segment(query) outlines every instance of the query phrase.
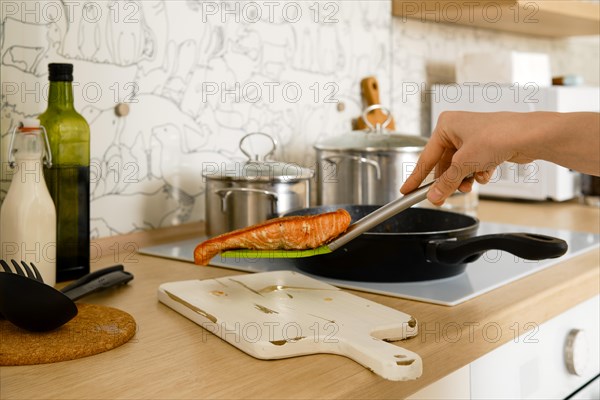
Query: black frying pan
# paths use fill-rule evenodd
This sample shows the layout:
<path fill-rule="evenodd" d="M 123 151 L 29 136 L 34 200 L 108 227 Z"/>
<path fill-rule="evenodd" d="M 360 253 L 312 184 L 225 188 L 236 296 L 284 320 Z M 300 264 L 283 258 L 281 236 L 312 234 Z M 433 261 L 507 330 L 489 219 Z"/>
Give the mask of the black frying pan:
<path fill-rule="evenodd" d="M 435 209 L 411 208 L 400 213 L 353 240 L 334 252 L 316 257 L 297 258 L 292 261 L 299 269 L 312 274 L 339 279 L 359 281 L 389 282 L 419 281 L 443 278 L 458 275 L 466 269 L 468 263 L 475 261 L 487 250 L 504 250 L 524 259 L 535 260 L 560 257 L 567 251 L 568 245 L 564 240 L 543 235 L 524 233 L 511 233 L 476 236 L 479 220 L 469 216 Z M 332 211 L 342 208 L 347 210 L 352 217 L 353 222 L 376 210 L 380 206 L 360 205 L 331 205 L 297 210 L 284 215 L 309 215 Z"/>

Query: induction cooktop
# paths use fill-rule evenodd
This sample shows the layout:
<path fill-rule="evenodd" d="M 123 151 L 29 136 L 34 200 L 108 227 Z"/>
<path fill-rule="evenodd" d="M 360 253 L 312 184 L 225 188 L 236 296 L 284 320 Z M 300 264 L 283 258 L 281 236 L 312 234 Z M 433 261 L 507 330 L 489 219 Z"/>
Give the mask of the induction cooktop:
<path fill-rule="evenodd" d="M 554 265 L 598 247 L 600 242 L 600 235 L 589 233 L 514 225 L 480 222 L 478 235 L 507 232 L 528 232 L 558 237 L 566 241 L 569 246 L 568 252 L 560 258 L 537 261 L 524 260 L 502 251 L 494 250 L 488 251 L 478 260 L 468 265 L 465 272 L 454 277 L 418 282 L 371 282 L 351 281 L 321 277 L 303 272 L 296 268 L 291 260 L 275 259 L 226 259 L 216 256 L 210 265 L 247 272 L 260 272 L 280 270 L 292 270 L 339 287 L 449 306 L 454 306 L 506 284 Z M 139 249 L 139 253 L 184 261 L 193 262 L 193 251 L 196 245 L 207 238 L 199 235 L 197 238 Z"/>

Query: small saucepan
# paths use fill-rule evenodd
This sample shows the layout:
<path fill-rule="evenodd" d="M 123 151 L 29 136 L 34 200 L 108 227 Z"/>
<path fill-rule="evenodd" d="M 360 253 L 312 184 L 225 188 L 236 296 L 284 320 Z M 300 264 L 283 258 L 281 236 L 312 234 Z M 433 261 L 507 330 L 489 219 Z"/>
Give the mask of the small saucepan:
<path fill-rule="evenodd" d="M 463 273 L 468 264 L 476 260 L 487 250 L 502 250 L 527 260 L 538 260 L 560 257 L 567 251 L 568 245 L 564 240 L 548 236 L 528 233 L 507 233 L 476 236 L 479 222 L 476 218 L 461 214 L 434 209 L 418 208 L 409 208 L 349 242 L 337 251 L 317 257 L 296 258 L 292 261 L 300 270 L 320 276 L 345 280 L 379 282 L 399 282 L 420 281 L 450 277 Z M 309 215 L 332 211 L 342 208 L 348 211 L 352 217 L 353 222 L 376 210 L 380 206 L 366 205 L 330 205 L 297 210 L 284 215 Z"/>
<path fill-rule="evenodd" d="M 310 182 L 313 176 L 313 171 L 292 163 L 271 160 L 270 156 L 275 152 L 278 143 L 272 136 L 260 132 L 256 132 L 245 135 L 240 141 L 239 148 L 248 157 L 247 161 L 218 166 L 211 163 L 203 164 L 203 179 L 206 183 L 205 199 L 206 203 L 206 235 L 213 236 L 259 223 L 268 219 L 275 215 L 297 208 L 308 207 L 310 203 Z M 256 154 L 250 151 L 250 138 L 259 136 L 267 137 L 273 147 L 265 154 Z"/>

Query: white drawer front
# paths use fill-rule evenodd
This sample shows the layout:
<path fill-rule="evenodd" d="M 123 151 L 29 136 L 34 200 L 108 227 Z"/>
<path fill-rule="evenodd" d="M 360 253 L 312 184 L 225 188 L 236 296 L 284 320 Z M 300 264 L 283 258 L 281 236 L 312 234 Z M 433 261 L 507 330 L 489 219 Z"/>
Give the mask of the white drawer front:
<path fill-rule="evenodd" d="M 498 398 L 507 399 L 549 399 L 553 398 L 564 399 L 586 383 L 600 372 L 600 297 L 597 296 L 542 324 L 535 330 L 529 331 L 513 341 L 480 358 L 471 364 L 471 398 L 478 399 Z M 574 357 L 575 365 L 581 376 L 576 375 L 568 371 L 565 352 L 568 336 L 574 329 L 585 332 L 585 340 L 581 341 L 581 335 L 577 340 Z"/>

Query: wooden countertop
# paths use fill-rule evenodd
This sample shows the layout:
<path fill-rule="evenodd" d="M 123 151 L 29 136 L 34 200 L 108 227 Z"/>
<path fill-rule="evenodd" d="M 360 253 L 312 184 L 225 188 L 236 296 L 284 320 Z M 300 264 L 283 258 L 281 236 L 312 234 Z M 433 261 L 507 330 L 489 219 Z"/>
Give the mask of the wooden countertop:
<path fill-rule="evenodd" d="M 111 351 L 83 359 L 47 365 L 0 368 L 0 399 L 75 399 L 124 398 L 147 399 L 178 398 L 403 398 L 438 380 L 524 332 L 523 328 L 529 321 L 539 324 L 600 292 L 600 252 L 596 249 L 454 307 L 448 307 L 359 292 L 353 293 L 415 316 L 419 322 L 419 336 L 397 344 L 419 354 L 423 358 L 424 372 L 418 381 L 400 382 L 386 381 L 353 361 L 337 355 L 316 355 L 273 361 L 256 360 L 209 333 L 157 301 L 156 291 L 159 284 L 169 281 L 212 278 L 236 274 L 240 272 L 139 255 L 133 251 L 137 247 L 181 238 L 196 232 L 200 225 L 107 239 L 96 242 L 98 254 L 93 270 L 121 261 L 136 278 L 126 287 L 88 297 L 85 302 L 109 305 L 132 314 L 138 323 L 137 335 L 128 343 Z M 600 232 L 600 213 L 598 209 L 571 202 L 561 204 L 545 203 L 482 201 L 478 213 L 480 220 L 592 232 Z M 491 323 L 502 336 L 495 338 L 483 331 Z"/>

